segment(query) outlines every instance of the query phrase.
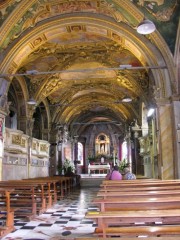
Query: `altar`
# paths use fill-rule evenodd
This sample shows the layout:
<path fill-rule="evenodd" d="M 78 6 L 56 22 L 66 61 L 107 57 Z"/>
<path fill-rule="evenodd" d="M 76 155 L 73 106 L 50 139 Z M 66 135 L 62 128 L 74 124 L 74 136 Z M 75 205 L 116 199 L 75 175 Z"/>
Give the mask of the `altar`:
<path fill-rule="evenodd" d="M 88 173 L 89 175 L 93 173 L 94 174 L 107 174 L 110 170 L 110 165 L 109 163 L 105 164 L 104 162 L 104 164 L 100 163 L 95 163 L 97 164 L 89 164 L 88 167 Z"/>

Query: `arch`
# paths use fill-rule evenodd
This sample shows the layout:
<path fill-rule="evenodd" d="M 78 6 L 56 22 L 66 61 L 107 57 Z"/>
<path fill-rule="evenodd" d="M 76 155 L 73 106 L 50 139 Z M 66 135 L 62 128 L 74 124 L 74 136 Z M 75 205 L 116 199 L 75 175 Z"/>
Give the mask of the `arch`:
<path fill-rule="evenodd" d="M 76 14 L 60 17 L 56 17 L 52 19 L 48 22 L 42 23 L 34 28 L 27 31 L 26 33 L 18 42 L 14 41 L 14 44 L 4 58 L 1 67 L 1 72 L 15 73 L 17 70 L 20 63 L 19 60 L 24 58 L 37 48 L 35 47 L 31 48 L 35 41 L 40 41 L 37 45 L 37 47 L 45 43 L 49 39 L 53 38 L 53 32 L 57 32 L 61 28 L 69 25 L 76 24 L 84 24 L 101 28 L 103 27 L 109 31 L 113 31 L 118 34 L 122 36 L 137 49 L 139 50 L 142 55 L 142 58 L 147 61 L 147 65 L 151 66 L 153 65 L 158 66 L 165 65 L 167 69 L 152 70 L 152 74 L 156 85 L 161 88 L 161 96 L 164 97 L 169 96 L 170 93 L 168 89 L 173 90 L 170 85 L 174 86 L 174 73 L 171 68 L 172 64 L 168 64 L 172 61 L 171 53 L 168 57 L 164 56 L 162 52 L 151 43 L 146 37 L 137 35 L 137 33 L 128 26 L 123 23 L 116 23 L 110 18 L 103 16 L 98 16 L 95 14 Z M 152 42 L 161 42 L 160 36 L 158 33 L 154 33 L 152 38 Z M 165 45 L 164 41 L 162 45 Z M 21 57 L 23 52 L 23 58 Z M 46 34 L 48 31 L 48 35 Z M 43 86 L 40 87 L 43 88 Z"/>
<path fill-rule="evenodd" d="M 33 117 L 34 121 L 33 132 L 33 137 L 38 139 L 49 140 L 50 116 L 49 111 L 46 110 L 48 110 L 43 102 L 41 102 L 36 108 L 34 111 Z"/>
<path fill-rule="evenodd" d="M 27 97 L 28 93 L 26 85 L 23 79 L 13 78 L 10 85 L 9 84 L 8 95 L 8 101 L 12 102 L 11 103 L 9 108 L 10 112 L 9 116 L 6 117 L 6 126 L 20 130 L 26 133 L 26 120 L 25 118 L 27 114 L 27 103 L 26 105 Z M 11 112 L 12 111 L 14 112 L 14 116 L 10 116 Z M 12 126 L 12 120 L 14 124 Z"/>

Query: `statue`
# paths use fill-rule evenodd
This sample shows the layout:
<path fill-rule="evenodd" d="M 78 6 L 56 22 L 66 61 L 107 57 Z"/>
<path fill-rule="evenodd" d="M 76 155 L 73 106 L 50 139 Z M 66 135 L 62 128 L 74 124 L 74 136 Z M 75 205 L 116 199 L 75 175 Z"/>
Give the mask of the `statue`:
<path fill-rule="evenodd" d="M 100 152 L 103 153 L 105 152 L 105 144 L 103 143 L 101 144 L 100 145 Z"/>

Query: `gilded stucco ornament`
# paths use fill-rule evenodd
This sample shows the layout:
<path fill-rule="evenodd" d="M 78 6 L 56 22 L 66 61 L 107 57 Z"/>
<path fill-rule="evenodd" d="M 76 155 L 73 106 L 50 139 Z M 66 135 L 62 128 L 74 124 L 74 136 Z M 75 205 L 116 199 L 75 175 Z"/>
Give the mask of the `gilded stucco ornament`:
<path fill-rule="evenodd" d="M 117 66 L 122 62 L 123 57 L 128 56 L 128 59 L 132 59 L 133 62 L 135 59 L 129 51 L 118 44 L 115 44 L 112 40 L 108 40 L 102 43 L 100 42 L 91 44 L 79 44 L 71 46 L 68 49 L 65 45 L 62 52 L 62 45 L 59 50 L 59 44 L 50 44 L 48 43 L 43 45 L 36 51 L 29 56 L 28 61 L 24 62 L 24 67 L 18 72 L 25 72 L 30 69 L 35 67 L 37 71 L 41 72 L 45 71 L 46 72 L 57 71 L 57 73 L 53 74 L 47 74 L 44 82 L 44 75 L 29 76 L 30 82 L 30 93 L 35 93 L 42 99 L 48 96 L 59 89 L 59 95 L 63 93 L 64 88 L 70 89 L 72 90 L 76 88 L 76 91 L 85 89 L 86 88 L 93 88 L 97 87 L 103 89 L 106 84 L 109 89 L 109 81 L 105 80 L 108 76 L 114 82 L 116 78 L 116 71 L 97 71 L 94 73 L 70 73 L 66 72 L 58 73 L 58 69 L 59 70 L 69 70 L 74 65 L 78 64 L 81 69 L 85 68 L 84 63 L 86 61 L 93 67 L 98 66 L 97 63 L 106 68 L 107 65 L 113 66 Z M 86 78 L 94 80 L 90 84 L 89 80 L 85 81 Z M 102 88 L 94 83 L 100 84 L 103 83 Z M 55 99 L 58 97 L 54 95 L 50 98 Z M 72 92 L 70 90 L 68 96 L 71 96 Z M 43 88 L 40 87 L 43 82 Z M 86 87 L 82 87 L 85 83 Z M 74 78 L 78 80 L 73 81 Z"/>
<path fill-rule="evenodd" d="M 55 74 L 49 78 L 47 79 L 49 80 L 47 84 L 44 87 L 42 91 L 42 95 L 44 98 L 48 96 L 50 95 L 48 94 L 50 94 L 58 89 L 60 89 L 58 88 L 62 86 L 61 78 L 60 80 L 59 74 Z"/>
<path fill-rule="evenodd" d="M 20 19 L 18 18 L 17 17 L 18 21 L 16 20 L 13 24 L 11 29 L 6 37 L 4 42 L 2 43 L 1 48 L 1 52 L 4 48 L 5 50 L 9 44 L 15 39 L 19 37 L 25 29 L 23 29 L 23 25 L 25 21 L 33 16 L 37 9 L 40 4 L 38 1 L 37 3 L 36 3 L 28 9 Z M 12 7 L 11 5 L 12 12 L 18 6 L 13 5 Z M 4 18 L 5 20 L 7 16 L 4 16 Z M 8 7 L 7 8 L 8 10 Z M 8 13 L 9 15 L 9 12 Z"/>
<path fill-rule="evenodd" d="M 40 0 L 42 1 L 38 1 L 31 6 L 17 22 L 15 22 L 13 27 L 10 31 L 8 35 L 9 36 L 6 36 L 5 40 L 1 46 L 2 50 L 7 48 L 7 47 L 12 41 L 20 36 L 26 29 L 34 27 L 38 22 L 41 22 L 46 19 L 49 18 L 66 13 L 79 12 L 79 11 L 88 12 L 98 13 L 113 17 L 117 21 L 119 22 L 123 20 L 121 13 L 120 13 L 114 9 L 112 9 L 112 6 L 105 1 L 70 1 L 59 1 L 55 3 L 49 3 L 49 1 L 47 5 L 47 0 Z M 0 12 L 2 15 L 1 19 L 6 19 L 7 15 L 12 11 L 15 9 L 16 5 L 7 8 L 5 12 L 8 10 L 8 11 L 9 12 L 4 15 Z"/>
<path fill-rule="evenodd" d="M 3 23 L 6 19 L 8 15 L 12 13 L 12 11 L 18 6 L 18 2 L 19 3 L 23 0 L 1 0 L 0 3 L 0 27 L 1 27 Z"/>
<path fill-rule="evenodd" d="M 44 19 L 67 13 L 78 12 L 96 13 L 106 15 L 112 17 L 117 21 L 119 22 L 123 20 L 124 19 L 122 15 L 122 14 L 115 9 L 112 4 L 107 3 L 107 1 L 91 1 L 87 0 L 87 1 L 82 0 L 72 1 L 64 1 L 60 0 L 60 1 L 53 2 L 51 3 L 45 4 L 39 8 L 39 12 L 36 13 L 31 21 L 27 22 L 32 25 L 32 23 L 36 23 L 44 20 Z M 29 27 L 26 22 L 25 24 L 28 28 Z"/>

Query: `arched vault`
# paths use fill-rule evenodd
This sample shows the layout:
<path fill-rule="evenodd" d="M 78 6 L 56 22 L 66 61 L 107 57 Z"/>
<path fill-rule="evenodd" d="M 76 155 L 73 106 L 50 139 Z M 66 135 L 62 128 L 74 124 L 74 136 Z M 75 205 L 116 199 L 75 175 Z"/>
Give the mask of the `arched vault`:
<path fill-rule="evenodd" d="M 136 119 L 141 122 L 141 106 L 143 101 L 147 106 L 155 101 L 156 97 L 167 98 L 175 92 L 175 74 L 172 69 L 173 64 L 172 57 L 163 38 L 157 30 L 149 36 L 139 35 L 136 31 L 137 24 L 143 19 L 143 10 L 129 1 L 79 1 L 75 2 L 67 1 L 61 1 L 46 3 L 46 1 L 29 1 L 25 0 L 19 2 L 15 1 L 11 15 L 3 25 L 0 42 L 3 50 L 2 54 L 1 73 L 8 74 L 9 79 L 13 79 L 12 74 L 17 75 L 18 79 L 22 78 L 28 85 L 29 96 L 33 96 L 38 104 L 44 101 L 50 122 L 61 123 L 72 123 L 82 119 L 82 115 L 86 115 L 85 121 L 94 121 L 94 109 L 100 108 L 104 109 L 102 116 L 112 121 L 111 113 L 115 114 L 114 119 L 120 122 L 130 122 Z M 123 103 L 122 99 L 127 96 L 133 100 L 129 103 Z M 13 21 L 15 25 L 10 25 Z"/>

